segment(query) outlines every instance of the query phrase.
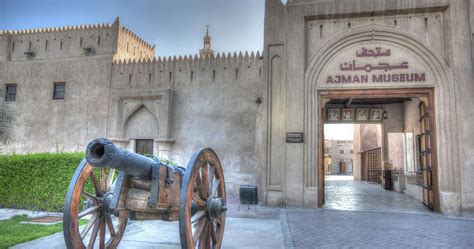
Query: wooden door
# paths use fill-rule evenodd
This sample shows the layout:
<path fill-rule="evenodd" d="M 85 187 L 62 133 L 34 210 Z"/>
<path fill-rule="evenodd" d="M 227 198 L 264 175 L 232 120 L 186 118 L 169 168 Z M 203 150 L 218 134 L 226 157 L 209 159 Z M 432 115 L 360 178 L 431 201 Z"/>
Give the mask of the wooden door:
<path fill-rule="evenodd" d="M 136 153 L 143 155 L 153 155 L 153 140 L 151 139 L 137 139 L 136 142 L 136 147 L 135 149 Z"/>
<path fill-rule="evenodd" d="M 362 156 L 362 169 L 363 175 L 362 179 L 365 181 L 375 182 L 379 182 L 379 176 L 380 178 L 382 172 L 381 165 L 381 148 L 371 150 L 362 152 L 361 154 Z"/>
<path fill-rule="evenodd" d="M 419 120 L 420 126 L 420 134 L 416 137 L 418 138 L 419 160 L 419 168 L 417 174 L 417 182 L 423 189 L 423 204 L 429 208 L 429 209 L 433 210 L 434 206 L 433 176 L 432 166 L 432 148 L 430 128 L 431 128 L 430 120 L 430 108 L 422 101 L 419 106 L 420 116 Z"/>
<path fill-rule="evenodd" d="M 346 162 L 340 162 L 340 172 L 341 174 L 345 174 L 347 171 L 347 169 Z"/>

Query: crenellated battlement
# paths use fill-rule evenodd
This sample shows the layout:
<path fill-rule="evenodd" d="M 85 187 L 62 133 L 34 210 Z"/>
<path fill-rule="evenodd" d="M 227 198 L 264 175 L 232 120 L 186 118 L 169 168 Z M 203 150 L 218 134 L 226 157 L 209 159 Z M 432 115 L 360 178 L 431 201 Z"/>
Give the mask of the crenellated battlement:
<path fill-rule="evenodd" d="M 134 60 L 141 59 L 152 59 L 155 55 L 155 47 L 144 41 L 144 40 L 128 29 L 126 27 L 120 26 L 119 18 L 117 18 L 115 22 L 119 26 L 118 30 L 117 47 L 117 52 L 114 56 L 114 60 L 123 60 L 130 59 Z"/>
<path fill-rule="evenodd" d="M 83 30 L 98 29 L 106 29 L 111 28 L 111 24 L 103 23 L 101 24 L 77 25 L 73 26 L 55 27 L 42 28 L 34 29 L 12 30 L 8 30 L 0 31 L 0 34 L 6 34 L 19 35 L 27 34 L 48 33 L 58 32 L 77 31 Z"/>
<path fill-rule="evenodd" d="M 149 49 L 154 49 L 155 46 L 153 45 L 151 45 L 145 41 L 133 32 L 125 27 L 121 26 L 123 27 L 120 27 L 124 35 L 128 35 L 129 36 L 133 39 L 139 44 Z"/>
<path fill-rule="evenodd" d="M 98 55 L 114 54 L 117 34 L 114 28 L 115 24 L 96 24 L 46 28 L 4 31 L 4 36 L 9 37 L 4 42 L 4 47 L 6 48 L 7 60 L 12 61 L 30 61 L 71 58 L 78 57 L 88 57 Z"/>
<path fill-rule="evenodd" d="M 194 83 L 199 82 L 205 84 L 209 84 L 215 82 L 238 82 L 242 81 L 250 83 L 254 82 L 262 76 L 262 60 L 260 56 L 260 52 L 253 52 L 237 53 L 219 53 L 211 58 L 201 57 L 197 55 L 150 58 L 136 59 L 114 60 L 113 66 L 112 81 L 115 89 L 146 88 L 154 88 L 159 87 L 172 88 Z"/>
<path fill-rule="evenodd" d="M 161 63 L 168 62 L 172 63 L 189 61 L 189 62 L 213 60 L 229 59 L 232 60 L 255 59 L 259 59 L 261 57 L 259 51 L 250 53 L 246 50 L 245 53 L 239 52 L 240 53 L 234 52 L 233 54 L 229 53 L 217 53 L 217 55 L 212 57 L 205 57 L 197 55 L 198 54 L 192 55 L 176 56 L 145 58 L 133 58 L 124 59 L 114 58 L 114 64 L 126 64 L 149 63 Z"/>
<path fill-rule="evenodd" d="M 155 51 L 154 46 L 149 44 L 125 27 L 121 26 L 118 16 L 112 24 L 98 24 L 57 27 L 33 29 L 15 30 L 4 30 L 0 31 L 2 37 L 0 47 L 0 53 L 5 55 L 6 60 L 15 61 L 29 61 L 55 59 L 61 59 L 79 57 L 86 57 L 98 55 L 110 55 L 115 58 L 126 59 L 153 58 Z"/>

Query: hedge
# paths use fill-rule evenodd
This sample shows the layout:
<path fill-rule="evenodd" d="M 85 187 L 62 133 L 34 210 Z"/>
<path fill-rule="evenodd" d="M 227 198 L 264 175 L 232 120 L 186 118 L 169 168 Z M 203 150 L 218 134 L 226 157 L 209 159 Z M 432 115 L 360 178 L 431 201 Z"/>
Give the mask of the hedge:
<path fill-rule="evenodd" d="M 41 153 L 37 154 L 15 155 L 0 155 L 0 207 L 57 212 L 62 212 L 69 183 L 79 163 L 84 157 L 84 153 Z"/>

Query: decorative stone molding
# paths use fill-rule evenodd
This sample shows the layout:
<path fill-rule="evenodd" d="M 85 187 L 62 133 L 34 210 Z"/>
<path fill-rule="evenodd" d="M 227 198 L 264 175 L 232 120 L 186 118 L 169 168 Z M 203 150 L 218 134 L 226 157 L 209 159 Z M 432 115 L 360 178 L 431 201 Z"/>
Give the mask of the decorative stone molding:
<path fill-rule="evenodd" d="M 161 139 L 165 139 L 169 138 L 170 130 L 170 124 L 171 120 L 170 116 L 172 101 L 172 92 L 170 89 L 160 90 L 120 90 L 112 91 L 110 103 L 114 112 L 109 118 L 109 129 L 108 136 L 120 139 L 133 139 L 125 136 L 127 122 L 140 110 L 144 108 L 152 114 L 158 125 L 157 130 L 153 132 L 150 132 L 152 138 L 157 136 Z"/>

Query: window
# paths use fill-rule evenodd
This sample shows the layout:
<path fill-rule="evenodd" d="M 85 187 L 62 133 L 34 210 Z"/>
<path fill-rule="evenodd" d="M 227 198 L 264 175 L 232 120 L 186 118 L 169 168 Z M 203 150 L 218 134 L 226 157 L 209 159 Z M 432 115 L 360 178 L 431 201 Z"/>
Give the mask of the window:
<path fill-rule="evenodd" d="M 353 150 L 350 150 L 350 154 L 353 154 Z"/>
<path fill-rule="evenodd" d="M 65 91 L 65 82 L 55 82 L 54 85 L 53 99 L 64 99 Z"/>
<path fill-rule="evenodd" d="M 143 155 L 153 155 L 153 140 L 151 139 L 137 139 L 136 142 L 136 147 L 135 149 L 136 153 Z"/>
<path fill-rule="evenodd" d="M 6 88 L 5 101 L 11 102 L 15 102 L 16 100 L 16 93 L 17 85 L 15 84 L 6 84 Z"/>
<path fill-rule="evenodd" d="M 344 154 L 344 150 L 340 150 L 340 154 Z"/>

